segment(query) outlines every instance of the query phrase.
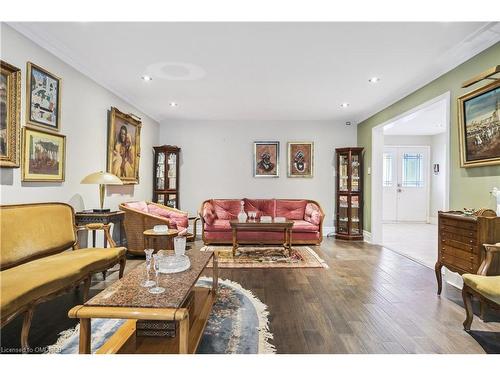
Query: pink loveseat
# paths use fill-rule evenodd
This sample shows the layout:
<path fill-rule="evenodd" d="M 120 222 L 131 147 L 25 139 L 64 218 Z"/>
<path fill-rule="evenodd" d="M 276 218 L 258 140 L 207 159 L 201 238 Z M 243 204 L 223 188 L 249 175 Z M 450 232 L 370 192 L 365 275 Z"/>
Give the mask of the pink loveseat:
<path fill-rule="evenodd" d="M 230 220 L 236 220 L 241 207 L 240 202 L 244 200 L 244 209 L 247 214 L 251 211 L 257 212 L 257 219 L 262 216 L 281 217 L 294 221 L 292 232 L 292 244 L 310 244 L 319 245 L 322 241 L 322 228 L 324 213 L 320 205 L 316 202 L 311 200 L 285 199 L 245 199 L 211 199 L 203 202 L 199 213 L 202 223 L 202 238 L 205 244 L 232 244 L 232 231 L 230 225 Z M 250 231 L 238 232 L 238 240 L 259 243 L 274 243 L 279 244 L 283 243 L 283 233 Z"/>

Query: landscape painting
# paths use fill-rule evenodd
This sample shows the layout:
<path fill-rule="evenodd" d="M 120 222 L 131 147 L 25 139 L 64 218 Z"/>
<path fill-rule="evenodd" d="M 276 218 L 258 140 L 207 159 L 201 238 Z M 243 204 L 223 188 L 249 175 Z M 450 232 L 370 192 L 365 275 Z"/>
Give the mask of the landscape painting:
<path fill-rule="evenodd" d="M 288 177 L 313 177 L 313 163 L 314 147 L 313 142 L 288 142 Z"/>
<path fill-rule="evenodd" d="M 23 181 L 49 181 L 59 182 L 64 181 L 65 157 L 65 136 L 46 132 L 35 129 L 23 127 L 23 143 L 24 147 L 23 156 Z"/>
<path fill-rule="evenodd" d="M 113 107 L 110 113 L 110 117 L 108 133 L 108 158 L 107 171 L 117 176 L 122 180 L 124 184 L 135 184 L 139 183 L 140 138 L 140 132 L 142 124 L 138 119 L 131 115 L 125 114 Z"/>
<path fill-rule="evenodd" d="M 461 158 L 462 167 L 479 166 L 500 164 L 500 82 L 494 82 L 494 83 L 474 91 L 459 98 L 460 122 Z"/>
<path fill-rule="evenodd" d="M 253 173 L 254 177 L 279 177 L 279 141 L 255 141 L 254 144 L 254 157 L 253 164 L 254 168 Z"/>
<path fill-rule="evenodd" d="M 60 113 L 61 79 L 52 74 L 40 67 L 28 62 L 27 67 L 27 119 L 29 124 L 45 127 L 58 132 L 60 128 Z"/>
<path fill-rule="evenodd" d="M 20 117 L 21 99 L 20 90 L 21 84 L 20 69 L 0 60 L 0 152 L 0 166 L 5 167 L 14 168 L 19 167 L 19 139 Z"/>

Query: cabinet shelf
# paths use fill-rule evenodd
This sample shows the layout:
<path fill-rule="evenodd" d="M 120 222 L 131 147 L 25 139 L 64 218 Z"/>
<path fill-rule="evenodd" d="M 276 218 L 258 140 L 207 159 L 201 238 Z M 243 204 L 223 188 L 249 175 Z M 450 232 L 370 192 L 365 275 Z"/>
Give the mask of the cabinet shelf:
<path fill-rule="evenodd" d="M 362 156 L 363 148 L 354 147 L 336 149 L 336 164 L 337 168 L 336 175 L 336 230 L 336 238 L 348 240 L 363 240 L 363 210 L 361 209 L 363 206 L 363 169 L 362 171 L 363 163 Z"/>

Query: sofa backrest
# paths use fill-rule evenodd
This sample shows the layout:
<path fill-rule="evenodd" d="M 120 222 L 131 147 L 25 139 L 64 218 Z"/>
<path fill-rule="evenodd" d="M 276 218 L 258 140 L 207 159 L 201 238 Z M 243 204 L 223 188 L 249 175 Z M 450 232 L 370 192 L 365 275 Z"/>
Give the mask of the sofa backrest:
<path fill-rule="evenodd" d="M 284 217 L 291 220 L 303 220 L 305 216 L 305 209 L 308 202 L 307 200 L 294 200 L 276 199 L 276 205 L 275 216 L 280 217 Z"/>
<path fill-rule="evenodd" d="M 245 202 L 244 209 L 247 213 L 252 211 L 257 212 L 257 218 L 260 218 L 262 216 L 268 216 L 275 217 L 275 209 L 276 199 L 251 199 L 245 198 L 244 201 Z"/>
<path fill-rule="evenodd" d="M 8 205 L 0 205 L 0 269 L 6 269 L 43 257 L 64 251 L 72 247 L 76 241 L 73 207 L 64 203 L 36 203 L 34 204 Z"/>
<path fill-rule="evenodd" d="M 211 202 L 214 209 L 216 215 L 218 219 L 227 220 L 236 220 L 241 208 L 241 203 L 242 199 L 213 199 Z"/>

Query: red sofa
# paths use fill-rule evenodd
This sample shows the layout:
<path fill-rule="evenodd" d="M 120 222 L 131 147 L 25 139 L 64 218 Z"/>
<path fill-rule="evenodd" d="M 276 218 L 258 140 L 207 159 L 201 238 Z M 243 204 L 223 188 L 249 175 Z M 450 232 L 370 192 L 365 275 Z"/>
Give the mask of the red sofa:
<path fill-rule="evenodd" d="M 232 244 L 232 231 L 230 225 L 230 220 L 236 220 L 241 206 L 240 202 L 244 200 L 244 212 L 257 211 L 257 217 L 266 216 L 276 217 L 280 216 L 294 221 L 292 232 L 292 244 L 308 244 L 319 245 L 322 241 L 322 226 L 324 218 L 324 213 L 320 205 L 316 202 L 311 200 L 285 199 L 245 199 L 210 199 L 203 202 L 199 213 L 202 223 L 202 238 L 205 244 Z M 283 244 L 283 233 L 275 232 L 260 232 L 247 231 L 238 233 L 238 239 L 255 242 Z"/>

